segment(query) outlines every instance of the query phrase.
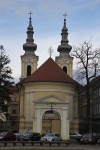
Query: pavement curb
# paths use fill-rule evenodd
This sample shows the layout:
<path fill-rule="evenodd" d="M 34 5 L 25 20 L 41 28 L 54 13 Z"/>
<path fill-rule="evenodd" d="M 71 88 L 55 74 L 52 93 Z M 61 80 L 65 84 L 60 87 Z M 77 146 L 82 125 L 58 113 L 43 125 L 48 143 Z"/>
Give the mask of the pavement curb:
<path fill-rule="evenodd" d="M 0 147 L 0 150 L 9 150 L 7 149 L 12 150 L 96 150 L 96 147 L 92 148 L 87 148 L 73 147 L 29 147 L 25 146 L 27 147 Z"/>

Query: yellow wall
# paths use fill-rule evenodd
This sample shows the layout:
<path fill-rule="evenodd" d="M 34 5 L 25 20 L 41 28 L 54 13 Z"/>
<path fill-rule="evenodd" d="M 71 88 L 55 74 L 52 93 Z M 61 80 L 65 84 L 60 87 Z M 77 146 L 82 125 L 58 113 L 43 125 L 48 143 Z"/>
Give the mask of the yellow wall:
<path fill-rule="evenodd" d="M 33 100 L 36 101 L 40 100 L 45 102 L 55 102 L 55 103 L 59 101 L 61 102 L 63 101 L 68 102 L 69 100 L 69 104 L 68 105 L 62 104 L 53 105 L 53 107 L 57 107 L 59 108 L 54 108 L 62 115 L 63 113 L 62 108 L 67 108 L 66 117 L 67 117 L 66 124 L 66 135 L 63 135 L 63 133 L 61 130 L 61 134 L 63 138 L 64 139 L 69 138 L 69 129 L 72 130 L 77 129 L 78 131 L 78 126 L 76 126 L 76 122 L 74 120 L 75 114 L 77 114 L 77 110 L 74 108 L 76 107 L 77 103 L 77 98 L 73 96 L 76 96 L 74 92 L 75 92 L 75 86 L 73 85 L 62 83 L 43 83 L 39 82 L 41 83 L 34 83 L 29 84 L 29 83 L 24 85 L 21 91 L 20 104 L 20 113 L 21 117 L 20 120 L 21 124 L 20 126 L 20 130 L 25 130 L 28 128 L 29 128 L 34 131 L 38 130 L 37 129 L 37 119 L 36 121 L 37 113 L 36 108 L 38 105 L 38 104 L 34 104 Z M 40 125 L 40 132 L 42 132 L 42 115 L 46 110 L 46 108 L 41 108 L 44 107 L 44 104 L 42 104 L 40 102 L 39 106 L 39 108 L 41 104 L 40 112 L 40 118 L 41 116 Z M 69 127 L 70 120 L 70 118 L 73 123 L 73 126 Z M 50 104 L 45 104 L 45 107 L 49 107 L 50 110 Z M 25 122 L 30 122 L 31 125 L 25 125 Z M 55 97 L 51 96 L 53 95 L 57 97 Z M 75 98 L 75 103 L 74 101 Z M 31 118 L 29 117 L 32 116 Z M 33 121 L 33 125 L 32 123 Z M 56 124 L 55 122 L 54 124 Z M 41 99 L 42 97 L 42 100 Z M 76 102 L 76 105 L 75 104 Z"/>
<path fill-rule="evenodd" d="M 68 67 L 67 68 L 67 74 L 71 77 L 73 77 L 73 57 L 69 56 L 71 55 L 65 56 L 60 56 L 62 55 L 58 56 L 57 56 L 55 60 L 56 63 L 63 69 L 64 66 Z"/>
<path fill-rule="evenodd" d="M 38 60 L 38 56 L 34 55 L 33 56 L 30 52 L 30 54 L 25 54 L 21 56 L 21 79 L 22 79 L 26 77 L 27 77 L 27 66 L 30 65 L 31 67 L 31 73 L 33 73 L 37 68 L 38 62 L 37 64 Z"/>

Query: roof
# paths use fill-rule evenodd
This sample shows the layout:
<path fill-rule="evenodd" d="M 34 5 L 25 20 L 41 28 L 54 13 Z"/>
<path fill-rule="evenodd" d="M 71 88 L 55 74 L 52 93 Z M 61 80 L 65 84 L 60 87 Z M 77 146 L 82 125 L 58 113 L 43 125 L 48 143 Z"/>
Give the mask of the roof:
<path fill-rule="evenodd" d="M 18 84 L 20 84 L 32 82 L 53 82 L 68 83 L 73 84 L 77 83 L 76 81 L 72 79 L 69 75 L 64 72 L 62 68 L 61 70 L 61 66 L 60 68 L 59 66 L 51 57 L 46 61 L 34 72 L 29 76 L 26 78 L 20 81 Z"/>
<path fill-rule="evenodd" d="M 100 75 L 94 78 L 90 81 L 90 86 L 93 86 L 93 88 L 95 84 L 100 85 Z"/>
<path fill-rule="evenodd" d="M 13 91 L 18 91 L 18 88 L 15 86 L 13 86 L 9 89 Z"/>

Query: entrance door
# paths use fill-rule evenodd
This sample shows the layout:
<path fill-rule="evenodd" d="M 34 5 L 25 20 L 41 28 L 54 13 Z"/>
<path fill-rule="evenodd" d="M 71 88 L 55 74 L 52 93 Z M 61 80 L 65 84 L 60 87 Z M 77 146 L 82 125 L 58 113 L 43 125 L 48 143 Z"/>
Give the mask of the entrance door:
<path fill-rule="evenodd" d="M 58 112 L 54 111 L 50 112 L 52 111 L 47 111 L 43 114 L 42 121 L 42 133 L 44 134 L 50 132 L 59 133 L 60 135 L 61 131 L 61 121 L 60 116 Z"/>

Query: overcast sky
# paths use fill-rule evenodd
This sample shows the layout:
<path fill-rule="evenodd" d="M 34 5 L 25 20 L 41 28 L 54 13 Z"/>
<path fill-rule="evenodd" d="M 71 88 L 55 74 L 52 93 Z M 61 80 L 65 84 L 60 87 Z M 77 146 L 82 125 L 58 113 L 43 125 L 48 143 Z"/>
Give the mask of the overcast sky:
<path fill-rule="evenodd" d="M 92 36 L 92 44 L 97 47 L 100 46 L 100 0 L 0 0 L 0 45 L 3 45 L 6 51 L 6 54 L 10 56 L 9 57 L 11 61 L 10 66 L 13 72 L 12 76 L 15 78 L 15 82 L 19 82 L 18 81 L 21 75 L 21 61 L 20 56 L 24 54 L 23 45 L 26 41 L 27 35 L 26 33 L 29 22 L 29 14 L 27 14 L 31 11 L 33 13 L 32 18 L 32 23 L 34 31 L 34 35 L 33 36 L 35 44 L 37 44 L 37 48 L 36 55 L 40 57 L 39 58 L 38 66 L 40 66 L 43 62 L 47 60 L 49 56 L 48 50 L 51 46 L 53 50 L 52 57 L 55 61 L 55 57 L 59 55 L 58 51 L 57 53 L 57 48 L 59 44 L 60 46 L 61 36 L 61 32 L 63 25 L 64 16 L 62 15 L 66 12 L 67 16 L 66 21 L 67 26 L 69 35 L 68 34 L 69 43 L 71 46 L 80 44 L 81 43 L 86 40 L 90 40 Z"/>

